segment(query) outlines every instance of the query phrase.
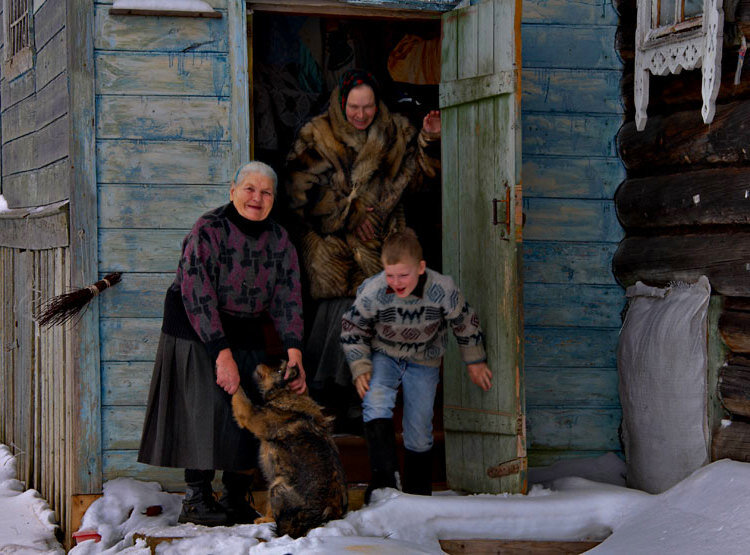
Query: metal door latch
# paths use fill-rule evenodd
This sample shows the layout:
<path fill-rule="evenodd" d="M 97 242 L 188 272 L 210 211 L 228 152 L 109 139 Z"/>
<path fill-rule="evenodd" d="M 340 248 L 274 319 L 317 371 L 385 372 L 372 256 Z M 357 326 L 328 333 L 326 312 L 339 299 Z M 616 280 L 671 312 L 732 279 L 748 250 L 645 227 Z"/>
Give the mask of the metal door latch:
<path fill-rule="evenodd" d="M 493 210 L 493 226 L 503 224 L 503 226 L 500 230 L 500 237 L 505 240 L 510 240 L 511 222 L 511 191 L 506 181 L 503 185 L 504 198 L 496 198 L 492 200 Z M 504 207 L 499 207 L 499 205 L 504 205 Z"/>

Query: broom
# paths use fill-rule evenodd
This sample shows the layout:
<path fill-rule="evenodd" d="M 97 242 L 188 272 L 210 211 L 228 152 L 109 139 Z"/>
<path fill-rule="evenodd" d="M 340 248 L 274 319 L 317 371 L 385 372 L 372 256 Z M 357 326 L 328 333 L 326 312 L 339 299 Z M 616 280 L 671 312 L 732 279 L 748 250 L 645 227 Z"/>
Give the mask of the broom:
<path fill-rule="evenodd" d="M 41 327 L 63 324 L 79 314 L 91 300 L 105 290 L 121 281 L 121 272 L 115 272 L 107 275 L 102 279 L 86 287 L 48 299 L 41 304 L 38 310 L 36 319 Z"/>

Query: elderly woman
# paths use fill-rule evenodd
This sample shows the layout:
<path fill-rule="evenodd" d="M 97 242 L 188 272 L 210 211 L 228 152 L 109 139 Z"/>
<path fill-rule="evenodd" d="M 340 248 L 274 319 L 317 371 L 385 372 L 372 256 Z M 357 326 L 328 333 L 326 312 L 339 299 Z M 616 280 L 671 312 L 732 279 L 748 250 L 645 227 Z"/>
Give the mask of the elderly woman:
<path fill-rule="evenodd" d="M 381 271 L 380 251 L 383 240 L 390 232 L 405 228 L 404 212 L 400 204 L 401 194 L 408 188 L 420 188 L 425 178 L 435 177 L 439 172 L 440 135 L 441 125 L 439 112 L 433 110 L 424 117 L 422 129 L 417 131 L 405 117 L 390 112 L 380 98 L 378 86 L 372 75 L 364 70 L 349 70 L 342 75 L 339 86 L 331 93 L 329 109 L 302 127 L 287 159 L 287 190 L 293 215 L 293 230 L 300 247 L 312 299 L 320 301 L 307 344 L 308 368 L 312 367 L 316 387 L 322 388 L 332 379 L 338 386 L 350 388 L 350 398 L 358 405 L 360 400 L 353 391 L 350 374 L 340 346 L 341 317 L 350 306 L 357 289 L 364 279 Z"/>
<path fill-rule="evenodd" d="M 252 479 L 245 471 L 257 465 L 257 442 L 253 436 L 235 424 L 231 411 L 231 396 L 241 385 L 252 395 L 253 389 L 251 374 L 257 364 L 266 360 L 262 323 L 270 317 L 287 352 L 290 365 L 299 367 L 300 377 L 290 383 L 290 388 L 301 395 L 306 389 L 301 350 L 303 326 L 298 262 L 296 252 L 283 228 L 268 218 L 275 199 L 277 177 L 272 168 L 261 162 L 249 162 L 237 171 L 229 192 L 230 202 L 201 216 L 183 241 L 182 252 L 175 279 L 166 294 L 163 323 L 152 379 L 138 461 L 152 465 L 185 468 L 186 493 L 178 521 L 209 525 L 218 525 L 251 522 L 258 514 L 246 500 Z M 211 484 L 216 469 L 222 469 L 223 495 L 217 504 L 213 497 Z"/>

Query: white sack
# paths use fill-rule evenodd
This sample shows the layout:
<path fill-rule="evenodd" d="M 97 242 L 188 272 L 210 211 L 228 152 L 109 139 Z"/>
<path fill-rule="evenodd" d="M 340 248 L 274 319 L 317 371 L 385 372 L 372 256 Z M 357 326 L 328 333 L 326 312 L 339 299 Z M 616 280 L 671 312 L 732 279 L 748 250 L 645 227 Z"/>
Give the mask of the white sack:
<path fill-rule="evenodd" d="M 626 290 L 630 303 L 619 339 L 618 354 L 619 393 L 623 411 L 622 434 L 626 458 L 628 485 L 651 493 L 659 493 L 669 488 L 709 461 L 709 440 L 707 417 L 707 313 L 710 296 L 710 286 L 707 278 L 703 276 L 694 284 L 679 284 L 663 289 L 647 286 L 640 282 Z"/>

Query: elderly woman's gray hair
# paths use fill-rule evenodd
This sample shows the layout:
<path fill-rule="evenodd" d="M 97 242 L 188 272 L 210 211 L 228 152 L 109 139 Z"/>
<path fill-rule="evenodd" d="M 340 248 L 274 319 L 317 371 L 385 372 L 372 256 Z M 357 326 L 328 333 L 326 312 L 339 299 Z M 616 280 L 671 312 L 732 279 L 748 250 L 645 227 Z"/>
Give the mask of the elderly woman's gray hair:
<path fill-rule="evenodd" d="M 251 161 L 241 166 L 237 171 L 234 178 L 231 183 L 231 188 L 234 188 L 244 180 L 246 176 L 253 173 L 262 175 L 272 179 L 274 194 L 276 194 L 278 179 L 276 173 L 270 165 L 260 161 Z"/>

